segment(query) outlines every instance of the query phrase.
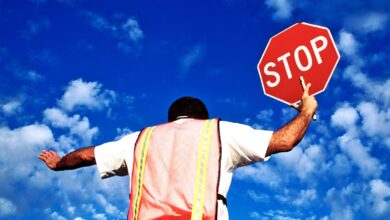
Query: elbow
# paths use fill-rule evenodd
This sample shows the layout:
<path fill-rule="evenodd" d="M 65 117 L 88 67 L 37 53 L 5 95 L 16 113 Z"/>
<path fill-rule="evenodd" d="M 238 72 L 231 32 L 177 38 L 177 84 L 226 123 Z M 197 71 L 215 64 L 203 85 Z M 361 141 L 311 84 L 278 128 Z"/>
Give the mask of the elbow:
<path fill-rule="evenodd" d="M 287 140 L 286 140 L 283 147 L 285 148 L 285 152 L 288 152 L 294 149 L 295 145 L 296 146 L 300 143 L 301 139 L 291 138 Z"/>
<path fill-rule="evenodd" d="M 297 145 L 292 141 L 287 141 L 283 143 L 282 143 L 280 147 L 282 153 L 283 152 L 289 152 Z"/>
<path fill-rule="evenodd" d="M 279 131 L 275 131 L 273 135 L 270 142 L 269 149 L 267 152 L 267 154 L 268 156 L 272 154 L 283 152 L 288 152 L 292 150 L 300 141 L 300 139 L 298 139 L 294 136 L 292 135 L 288 135 Z"/>

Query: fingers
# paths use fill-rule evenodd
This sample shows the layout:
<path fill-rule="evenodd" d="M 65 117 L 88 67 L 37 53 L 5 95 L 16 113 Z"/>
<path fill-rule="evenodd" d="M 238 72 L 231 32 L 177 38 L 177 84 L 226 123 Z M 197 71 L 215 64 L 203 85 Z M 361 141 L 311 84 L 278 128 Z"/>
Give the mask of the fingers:
<path fill-rule="evenodd" d="M 47 157 L 48 151 L 43 151 L 39 154 L 38 158 L 42 160 Z"/>
<path fill-rule="evenodd" d="M 311 86 L 311 83 L 306 84 L 304 79 L 303 76 L 300 76 L 300 81 L 303 91 L 303 97 L 308 96 L 309 96 L 309 90 Z"/>
<path fill-rule="evenodd" d="M 40 155 L 39 154 L 38 158 L 45 162 L 50 158 L 57 155 L 54 151 L 49 151 L 43 150 L 45 151 L 42 151 Z"/>
<path fill-rule="evenodd" d="M 297 103 L 295 103 L 291 105 L 290 106 L 298 111 L 302 110 L 301 109 L 301 106 Z"/>
<path fill-rule="evenodd" d="M 311 86 L 311 83 L 308 83 L 305 88 L 304 93 L 304 95 L 309 96 L 309 90 Z"/>

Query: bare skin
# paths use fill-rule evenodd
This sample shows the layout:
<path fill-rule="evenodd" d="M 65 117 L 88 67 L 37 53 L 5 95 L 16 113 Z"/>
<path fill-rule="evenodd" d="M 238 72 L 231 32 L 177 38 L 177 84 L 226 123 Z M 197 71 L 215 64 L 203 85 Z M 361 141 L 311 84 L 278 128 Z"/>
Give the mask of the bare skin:
<path fill-rule="evenodd" d="M 297 116 L 277 131 L 274 132 L 271 138 L 266 154 L 266 156 L 281 152 L 286 152 L 290 151 L 301 141 L 305 134 L 313 116 L 317 110 L 318 104 L 314 96 L 309 94 L 310 84 L 305 85 L 304 81 L 301 81 L 303 90 L 303 94 L 300 105 L 293 105 L 292 107 L 296 109 L 300 112 Z"/>
<path fill-rule="evenodd" d="M 94 148 L 95 147 L 91 146 L 90 147 L 82 148 L 67 154 L 63 157 L 62 158 L 58 156 L 56 152 L 52 151 L 44 151 L 37 157 L 40 159 L 47 165 L 47 167 L 55 171 L 68 170 L 79 168 L 96 164 L 94 152 Z"/>

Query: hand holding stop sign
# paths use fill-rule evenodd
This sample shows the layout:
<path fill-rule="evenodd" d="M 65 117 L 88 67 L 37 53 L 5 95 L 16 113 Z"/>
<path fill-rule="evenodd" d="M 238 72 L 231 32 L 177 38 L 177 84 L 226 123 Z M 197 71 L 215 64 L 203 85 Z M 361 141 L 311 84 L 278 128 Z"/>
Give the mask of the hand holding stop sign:
<path fill-rule="evenodd" d="M 323 92 L 326 88 L 340 57 L 337 49 L 329 29 L 321 26 L 301 22 L 293 25 L 277 34 L 270 39 L 257 66 L 263 88 L 264 94 L 284 103 L 292 106 L 300 111 L 306 110 L 307 102 L 314 104 L 311 96 Z M 303 81 L 303 77 L 307 80 L 309 87 Z M 301 85 L 297 84 L 299 78 L 301 81 Z M 315 108 L 309 107 L 311 109 L 316 109 L 317 105 L 315 101 Z M 301 100 L 301 106 L 296 105 Z M 304 95 L 302 97 L 302 87 L 304 91 Z"/>
<path fill-rule="evenodd" d="M 300 77 L 300 82 L 303 90 L 303 94 L 301 99 L 301 103 L 299 104 L 295 103 L 290 106 L 294 108 L 297 110 L 306 114 L 312 115 L 313 120 L 316 120 L 317 118 L 315 113 L 317 109 L 318 105 L 318 104 L 314 96 L 315 95 L 309 95 L 309 90 L 311 86 L 311 84 L 309 83 L 307 84 L 306 85 L 303 77 Z"/>

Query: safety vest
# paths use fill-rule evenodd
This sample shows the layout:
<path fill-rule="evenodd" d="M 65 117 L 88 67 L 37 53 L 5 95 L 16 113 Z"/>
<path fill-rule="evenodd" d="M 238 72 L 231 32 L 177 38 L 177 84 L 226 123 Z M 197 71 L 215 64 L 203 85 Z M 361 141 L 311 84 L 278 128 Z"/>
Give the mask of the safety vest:
<path fill-rule="evenodd" d="M 219 135 L 219 119 L 206 120 L 188 119 L 181 124 L 172 122 L 144 129 L 140 134 L 136 143 L 134 154 L 133 168 L 131 177 L 130 204 L 128 216 L 128 220 L 213 220 L 217 219 L 217 200 L 220 169 L 221 146 Z"/>

